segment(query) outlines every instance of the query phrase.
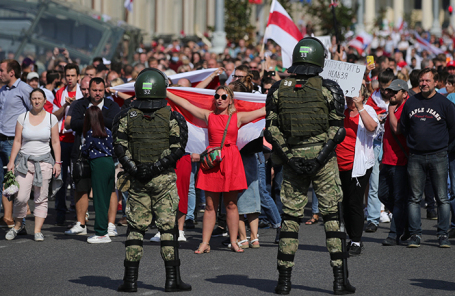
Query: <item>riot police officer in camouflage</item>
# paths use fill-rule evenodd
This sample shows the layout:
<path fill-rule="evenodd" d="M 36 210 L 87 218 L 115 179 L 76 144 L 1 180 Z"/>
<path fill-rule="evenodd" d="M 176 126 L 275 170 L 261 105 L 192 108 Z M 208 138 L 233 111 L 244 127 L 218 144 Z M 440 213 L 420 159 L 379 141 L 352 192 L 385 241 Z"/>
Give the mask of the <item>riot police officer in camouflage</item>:
<path fill-rule="evenodd" d="M 124 175 L 119 177 L 119 184 L 122 191 L 128 190 L 129 194 L 126 209 L 128 228 L 126 243 L 126 254 L 124 262 L 125 272 L 122 285 L 117 290 L 124 292 L 136 292 L 139 266 L 143 251 L 143 239 L 145 232 L 152 221 L 152 214 L 156 215 L 156 224 L 161 234 L 161 255 L 165 263 L 166 277 L 165 292 L 190 291 L 191 286 L 181 281 L 180 274 L 180 262 L 178 250 L 178 230 L 176 224 L 176 217 L 179 199 L 176 187 L 176 174 L 174 170 L 177 160 L 183 156 L 188 136 L 188 130 L 186 122 L 182 115 L 170 109 L 165 98 L 168 79 L 165 74 L 155 68 L 149 68 L 142 71 L 137 78 L 135 85 L 136 100 L 132 102 L 130 108 L 126 109 L 119 113 L 114 121 L 114 147 L 115 153 L 124 169 Z"/>
<path fill-rule="evenodd" d="M 319 202 L 319 209 L 323 217 L 326 236 L 326 243 L 334 273 L 334 295 L 355 293 L 355 288 L 351 286 L 347 278 L 347 255 L 345 243 L 346 237 L 340 209 L 342 193 L 335 151 L 336 145 L 342 142 L 346 133 L 343 125 L 345 100 L 341 89 L 335 81 L 323 79 L 319 75 L 323 70 L 326 51 L 322 43 L 317 38 L 307 37 L 299 41 L 293 50 L 293 65 L 287 70 L 292 75 L 274 84 L 268 94 L 266 105 L 266 138 L 273 146 L 274 154 L 272 160 L 283 164 L 283 182 L 280 195 L 283 205 L 283 213 L 277 262 L 279 274 L 278 284 L 275 289 L 276 294 L 289 294 L 291 287 L 291 275 L 295 254 L 298 247 L 298 234 L 301 220 L 304 214 L 304 208 L 307 203 L 307 193 L 311 181 Z"/>

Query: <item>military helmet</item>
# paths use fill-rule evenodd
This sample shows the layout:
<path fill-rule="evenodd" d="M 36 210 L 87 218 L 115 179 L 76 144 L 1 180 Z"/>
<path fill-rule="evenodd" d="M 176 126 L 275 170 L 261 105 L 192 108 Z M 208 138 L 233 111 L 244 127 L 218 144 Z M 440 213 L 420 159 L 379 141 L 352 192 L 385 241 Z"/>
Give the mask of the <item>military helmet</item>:
<path fill-rule="evenodd" d="M 135 90 L 136 97 L 138 100 L 157 99 L 162 99 L 166 98 L 166 90 L 169 84 L 167 75 L 161 71 L 157 69 L 153 68 L 147 68 L 140 72 L 137 78 L 134 86 Z"/>
<path fill-rule="evenodd" d="M 320 40 L 316 38 L 312 37 L 305 37 L 298 42 L 294 48 L 292 58 L 293 64 L 304 63 L 309 63 L 324 68 L 324 60 L 327 56 L 327 52 L 324 46 Z"/>

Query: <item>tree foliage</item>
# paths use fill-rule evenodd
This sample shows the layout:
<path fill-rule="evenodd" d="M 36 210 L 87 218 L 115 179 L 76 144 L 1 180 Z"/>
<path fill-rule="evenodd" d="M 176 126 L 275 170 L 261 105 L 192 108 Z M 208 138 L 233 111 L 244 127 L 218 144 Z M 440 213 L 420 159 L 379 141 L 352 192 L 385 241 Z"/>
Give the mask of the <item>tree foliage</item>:
<path fill-rule="evenodd" d="M 322 35 L 334 35 L 335 32 L 332 9 L 330 6 L 331 0 L 314 0 L 309 4 L 305 4 L 308 13 L 313 19 L 318 20 L 318 22 L 314 22 L 316 29 L 322 31 Z M 335 7 L 335 11 L 339 33 L 340 41 L 344 40 L 344 35 L 350 28 L 353 24 L 353 19 L 355 16 L 356 11 L 343 5 L 339 0 L 338 2 L 338 6 Z"/>
<path fill-rule="evenodd" d="M 255 30 L 255 26 L 250 23 L 250 20 L 252 12 L 251 5 L 248 0 L 225 0 L 225 28 L 226 36 L 228 40 L 236 43 L 241 39 L 245 38 L 251 40 L 253 37 Z"/>

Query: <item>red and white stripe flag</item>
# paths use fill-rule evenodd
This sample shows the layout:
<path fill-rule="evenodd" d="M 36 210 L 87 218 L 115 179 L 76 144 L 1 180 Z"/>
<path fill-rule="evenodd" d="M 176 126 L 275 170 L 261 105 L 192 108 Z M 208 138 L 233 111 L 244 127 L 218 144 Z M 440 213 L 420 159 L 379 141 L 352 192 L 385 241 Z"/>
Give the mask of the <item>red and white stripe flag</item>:
<path fill-rule="evenodd" d="M 213 72 L 217 70 L 217 68 L 212 68 L 208 69 L 205 69 L 187 72 L 177 74 L 168 76 L 174 84 L 177 84 L 179 80 L 183 78 L 188 79 L 191 83 L 193 87 L 197 86 L 201 82 L 210 76 Z M 121 92 L 127 93 L 133 96 L 135 93 L 134 86 L 135 82 L 130 82 L 110 88 L 114 90 Z M 213 80 L 208 86 L 207 88 L 211 88 L 215 89 L 219 84 L 219 79 L 217 75 Z"/>
<path fill-rule="evenodd" d="M 282 59 L 283 67 L 288 68 L 292 65 L 292 56 L 293 50 L 296 44 L 303 38 L 302 34 L 289 15 L 286 11 L 277 0 L 273 0 L 266 29 L 264 35 L 264 43 L 266 43 L 268 39 L 272 39 L 281 47 L 282 55 Z"/>
<path fill-rule="evenodd" d="M 444 53 L 444 51 L 431 44 L 420 36 L 417 32 L 414 32 L 414 35 L 416 40 L 418 44 L 421 49 L 427 50 L 436 55 L 439 54 Z"/>
<path fill-rule="evenodd" d="M 132 11 L 133 7 L 133 0 L 125 0 L 124 5 L 125 8 L 130 12 Z"/>
<path fill-rule="evenodd" d="M 185 150 L 189 153 L 200 153 L 204 151 L 209 144 L 207 127 L 204 121 L 199 120 L 193 116 L 187 111 L 177 106 L 171 102 L 169 102 L 173 109 L 182 114 L 185 118 L 188 125 L 189 133 L 187 145 Z M 213 99 L 215 93 L 215 89 L 202 89 L 190 87 L 167 87 L 169 91 L 187 100 L 196 106 L 204 109 L 211 110 Z M 238 112 L 243 112 L 256 110 L 265 106 L 266 94 L 234 92 L 234 102 Z M 265 126 L 265 118 L 259 118 L 249 123 L 244 125 L 239 129 L 237 143 L 238 148 L 241 149 L 249 142 L 260 137 L 261 133 Z M 176 83 L 180 78 L 188 78 L 194 85 L 203 80 L 217 69 L 207 69 L 200 73 L 193 74 L 201 71 L 195 71 L 178 74 L 169 77 Z M 110 88 L 112 89 L 134 95 L 134 82 L 133 82 Z"/>
<path fill-rule="evenodd" d="M 173 110 L 176 110 L 184 116 L 187 122 L 189 132 L 187 145 L 185 150 L 189 153 L 200 153 L 204 151 L 209 144 L 207 126 L 204 121 L 197 119 L 187 111 L 177 106 L 171 102 L 169 102 Z M 204 89 L 180 87 L 171 87 L 167 89 L 176 95 L 186 99 L 194 105 L 200 108 L 211 110 L 215 91 L 210 89 Z M 244 112 L 256 110 L 265 106 L 266 94 L 259 94 L 239 92 L 234 92 L 234 99 L 235 106 L 238 112 Z M 240 127 L 238 134 L 237 145 L 240 150 L 249 142 L 260 137 L 261 133 L 265 126 L 265 118 L 259 118 L 251 122 Z"/>
<path fill-rule="evenodd" d="M 360 32 L 355 38 L 348 42 L 348 46 L 355 48 L 359 54 L 360 55 L 362 55 L 364 51 L 372 41 L 372 35 L 369 34 L 365 32 Z"/>

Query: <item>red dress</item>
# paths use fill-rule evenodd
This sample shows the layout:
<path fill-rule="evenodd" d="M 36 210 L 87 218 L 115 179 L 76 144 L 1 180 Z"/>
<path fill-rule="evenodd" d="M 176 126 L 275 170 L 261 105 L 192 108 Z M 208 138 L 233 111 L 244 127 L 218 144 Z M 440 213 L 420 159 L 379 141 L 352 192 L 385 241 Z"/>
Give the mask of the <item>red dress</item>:
<path fill-rule="evenodd" d="M 237 113 L 233 114 L 228 128 L 224 146 L 221 153 L 223 159 L 218 167 L 205 171 L 199 168 L 196 184 L 197 188 L 213 192 L 225 192 L 248 189 L 242 160 L 238 148 L 236 144 L 238 132 L 237 121 Z M 222 137 L 229 117 L 228 115 L 217 115 L 210 113 L 208 120 L 208 131 L 209 145 L 207 148 L 217 147 L 221 146 Z"/>

